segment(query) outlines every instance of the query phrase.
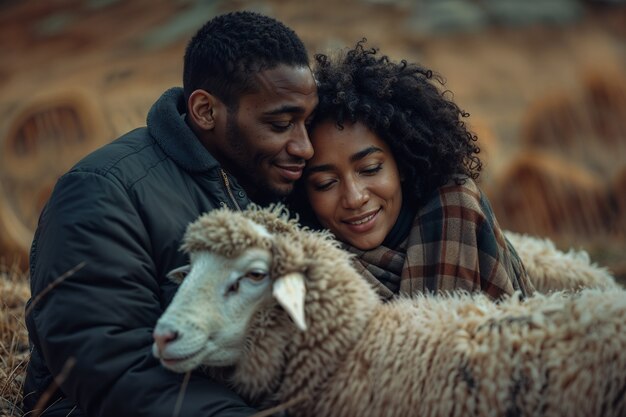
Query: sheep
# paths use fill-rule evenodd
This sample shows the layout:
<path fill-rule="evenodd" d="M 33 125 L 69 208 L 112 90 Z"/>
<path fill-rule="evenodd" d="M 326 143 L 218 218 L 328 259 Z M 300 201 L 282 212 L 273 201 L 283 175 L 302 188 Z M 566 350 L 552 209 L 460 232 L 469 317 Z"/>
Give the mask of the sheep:
<path fill-rule="evenodd" d="M 521 301 L 517 295 L 494 304 L 486 295 L 453 294 L 439 297 L 428 295 L 399 299 L 383 305 L 370 285 L 351 267 L 351 259 L 327 233 L 299 230 L 280 207 L 263 210 L 253 208 L 241 213 L 218 210 L 205 214 L 187 228 L 182 247 L 190 255 L 191 265 L 172 301 L 155 327 L 153 353 L 167 369 L 184 373 L 201 366 L 225 379 L 247 401 L 262 408 L 282 403 L 290 416 L 311 416 L 626 416 L 626 291 L 590 289 L 573 294 L 555 293 Z"/>
<path fill-rule="evenodd" d="M 531 281 L 537 291 L 544 293 L 562 290 L 574 291 L 586 288 L 617 289 L 619 285 L 607 269 L 591 262 L 588 253 L 583 250 L 577 251 L 571 249 L 567 252 L 563 252 L 557 249 L 552 241 L 547 238 L 541 238 L 509 231 L 505 231 L 506 236 L 516 250 L 522 260 Z"/>

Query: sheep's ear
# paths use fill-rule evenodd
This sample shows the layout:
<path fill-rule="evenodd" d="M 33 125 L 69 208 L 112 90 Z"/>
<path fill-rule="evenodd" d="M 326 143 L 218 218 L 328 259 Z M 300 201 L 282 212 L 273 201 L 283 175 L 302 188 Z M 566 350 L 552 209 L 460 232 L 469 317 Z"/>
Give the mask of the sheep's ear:
<path fill-rule="evenodd" d="M 192 266 L 188 265 L 184 265 L 184 266 L 179 267 L 172 270 L 167 273 L 167 278 L 176 283 L 180 284 L 189 272 Z"/>
<path fill-rule="evenodd" d="M 296 325 L 302 331 L 306 331 L 307 327 L 305 322 L 304 303 L 306 292 L 304 281 L 304 276 L 300 273 L 290 273 L 276 279 L 273 285 L 273 295 L 280 305 L 285 309 Z"/>

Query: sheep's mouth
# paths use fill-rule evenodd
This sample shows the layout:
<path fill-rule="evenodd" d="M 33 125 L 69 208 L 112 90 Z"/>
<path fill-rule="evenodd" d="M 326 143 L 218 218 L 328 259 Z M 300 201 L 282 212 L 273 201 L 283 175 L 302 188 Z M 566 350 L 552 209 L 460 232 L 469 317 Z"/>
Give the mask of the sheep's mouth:
<path fill-rule="evenodd" d="M 225 352 L 232 352 L 228 349 L 220 349 L 214 352 L 204 347 L 194 352 L 186 355 L 176 356 L 162 356 L 160 359 L 162 365 L 170 370 L 179 371 L 185 369 L 190 366 L 195 367 L 199 362 L 207 366 L 217 367 L 232 366 L 237 361 L 230 355 L 225 355 Z"/>
<path fill-rule="evenodd" d="M 164 366 L 168 367 L 172 367 L 179 364 L 187 361 L 196 357 L 200 355 L 204 349 L 201 349 L 197 351 L 186 355 L 175 357 L 168 357 L 162 356 L 160 359 Z"/>

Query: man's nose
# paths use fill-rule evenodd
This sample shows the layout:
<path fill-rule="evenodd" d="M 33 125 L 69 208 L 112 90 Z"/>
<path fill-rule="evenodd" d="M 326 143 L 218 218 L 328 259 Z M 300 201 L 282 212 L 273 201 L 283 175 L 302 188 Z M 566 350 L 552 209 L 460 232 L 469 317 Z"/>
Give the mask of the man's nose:
<path fill-rule="evenodd" d="M 306 127 L 303 125 L 293 130 L 293 135 L 290 139 L 287 145 L 287 153 L 291 156 L 304 160 L 309 160 L 313 155 L 314 151 L 307 132 Z"/>
<path fill-rule="evenodd" d="M 356 209 L 361 207 L 366 204 L 369 199 L 369 194 L 366 188 L 359 181 L 351 180 L 347 180 L 345 183 L 343 199 L 344 207 L 350 209 Z"/>

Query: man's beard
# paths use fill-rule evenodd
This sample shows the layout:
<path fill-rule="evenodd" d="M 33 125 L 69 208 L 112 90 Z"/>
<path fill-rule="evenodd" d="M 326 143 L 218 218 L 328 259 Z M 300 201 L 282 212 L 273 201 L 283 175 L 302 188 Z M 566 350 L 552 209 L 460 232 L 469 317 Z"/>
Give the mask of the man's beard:
<path fill-rule="evenodd" d="M 272 186 L 266 176 L 258 174 L 254 169 L 260 165 L 261 161 L 250 157 L 246 154 L 245 147 L 241 132 L 237 123 L 236 114 L 229 111 L 226 126 L 226 138 L 234 156 L 232 166 L 236 167 L 238 172 L 231 172 L 252 200 L 257 203 L 261 204 L 279 200 L 287 196 L 290 193 Z"/>

